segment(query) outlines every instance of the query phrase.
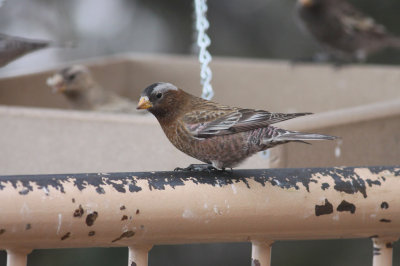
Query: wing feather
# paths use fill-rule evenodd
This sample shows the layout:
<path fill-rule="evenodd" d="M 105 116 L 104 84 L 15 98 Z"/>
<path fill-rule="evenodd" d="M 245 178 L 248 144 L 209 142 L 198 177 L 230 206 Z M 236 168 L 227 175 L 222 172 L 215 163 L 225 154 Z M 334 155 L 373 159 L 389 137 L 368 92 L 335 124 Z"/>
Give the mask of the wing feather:
<path fill-rule="evenodd" d="M 348 3 L 344 1 L 339 5 L 335 5 L 342 10 L 340 10 L 341 16 L 337 16 L 341 19 L 342 25 L 345 25 L 345 30 L 351 33 L 358 32 L 362 32 L 372 34 L 383 35 L 387 33 L 384 26 L 375 22 L 374 19 L 366 15 L 362 12 L 358 10 Z"/>
<path fill-rule="evenodd" d="M 246 109 L 232 108 L 229 110 L 218 109 L 218 111 L 201 112 L 195 111 L 188 114 L 183 120 L 188 130 L 194 137 L 201 138 L 206 138 L 214 136 L 232 134 L 252 130 L 258 128 L 266 127 L 269 125 L 297 117 L 312 114 L 310 113 L 294 113 L 290 114 L 278 113 L 273 113 L 266 111 L 260 110 Z"/>

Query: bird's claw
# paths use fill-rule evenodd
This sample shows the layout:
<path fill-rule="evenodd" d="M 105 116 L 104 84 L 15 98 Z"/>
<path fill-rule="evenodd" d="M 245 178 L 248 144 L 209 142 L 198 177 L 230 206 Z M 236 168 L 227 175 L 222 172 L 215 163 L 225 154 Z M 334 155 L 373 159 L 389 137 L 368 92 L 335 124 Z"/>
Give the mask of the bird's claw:
<path fill-rule="evenodd" d="M 205 171 L 209 173 L 213 172 L 214 171 L 221 171 L 218 169 L 214 167 L 210 164 L 192 164 L 185 168 L 176 167 L 174 170 L 175 171 L 195 171 L 200 172 Z M 225 171 L 223 168 L 222 172 L 223 171 Z"/>

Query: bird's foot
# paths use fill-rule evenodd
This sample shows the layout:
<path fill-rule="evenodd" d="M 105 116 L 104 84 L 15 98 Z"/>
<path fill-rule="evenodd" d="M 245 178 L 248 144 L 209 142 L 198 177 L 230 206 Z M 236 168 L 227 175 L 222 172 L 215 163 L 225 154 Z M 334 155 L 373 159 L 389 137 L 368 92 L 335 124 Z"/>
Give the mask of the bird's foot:
<path fill-rule="evenodd" d="M 312 56 L 309 56 L 305 57 L 298 57 L 290 60 L 291 65 L 294 66 L 299 65 L 297 64 L 312 63 L 314 62 L 314 60 Z"/>
<path fill-rule="evenodd" d="M 331 58 L 329 54 L 323 53 L 316 53 L 316 54 L 309 56 L 299 57 L 292 59 L 291 60 L 291 64 L 293 65 L 305 63 L 325 63 L 329 62 Z"/>
<path fill-rule="evenodd" d="M 173 170 L 176 171 L 206 171 L 210 173 L 214 171 L 222 171 L 214 167 L 210 164 L 190 164 L 188 167 L 184 168 L 182 168 L 178 167 Z M 225 169 L 221 170 L 224 171 L 225 171 Z"/>

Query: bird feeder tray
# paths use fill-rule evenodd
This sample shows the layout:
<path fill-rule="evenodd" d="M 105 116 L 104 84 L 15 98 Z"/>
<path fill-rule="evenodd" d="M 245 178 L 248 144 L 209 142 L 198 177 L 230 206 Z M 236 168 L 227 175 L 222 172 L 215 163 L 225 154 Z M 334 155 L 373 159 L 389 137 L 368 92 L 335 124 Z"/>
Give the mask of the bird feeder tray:
<path fill-rule="evenodd" d="M 274 112 L 312 112 L 316 114 L 283 122 L 279 126 L 287 129 L 340 136 L 341 140 L 333 141 L 314 142 L 310 145 L 295 143 L 278 146 L 264 156 L 256 155 L 244 162 L 239 168 L 304 167 L 393 165 L 400 162 L 400 68 L 384 66 L 346 66 L 338 68 L 327 65 L 305 64 L 292 64 L 286 61 L 216 58 L 211 65 L 213 73 L 214 100 L 227 105 L 268 110 Z M 139 111 L 134 114 L 122 114 L 69 110 L 67 100 L 61 95 L 51 93 L 51 89 L 46 86 L 46 79 L 58 69 L 31 73 L 3 73 L 0 78 L 0 174 L 25 174 L 91 172 L 109 172 L 171 170 L 178 166 L 183 167 L 198 161 L 180 152 L 170 144 L 154 117 Z M 77 62 L 89 66 L 95 78 L 103 87 L 114 90 L 122 95 L 137 101 L 143 88 L 154 82 L 161 81 L 172 83 L 195 95 L 200 95 L 199 73 L 200 67 L 196 58 L 183 56 L 125 54 L 96 60 Z"/>

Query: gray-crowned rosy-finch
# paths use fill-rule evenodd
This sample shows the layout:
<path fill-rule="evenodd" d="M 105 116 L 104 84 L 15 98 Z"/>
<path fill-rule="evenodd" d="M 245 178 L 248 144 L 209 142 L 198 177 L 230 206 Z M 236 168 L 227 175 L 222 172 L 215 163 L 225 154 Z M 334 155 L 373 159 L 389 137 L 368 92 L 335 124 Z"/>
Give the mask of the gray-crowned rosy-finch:
<path fill-rule="evenodd" d="M 305 27 L 318 42 L 332 55 L 341 60 L 356 60 L 361 61 L 365 60 L 368 55 L 388 47 L 400 48 L 400 38 L 388 33 L 383 25 L 377 24 L 372 18 L 367 16 L 350 4 L 344 0 L 298 0 L 297 5 L 297 9 L 299 17 Z"/>
<path fill-rule="evenodd" d="M 68 101 L 73 108 L 81 110 L 91 110 L 107 112 L 118 112 L 127 113 L 136 112 L 136 104 L 128 99 L 118 95 L 110 90 L 106 90 L 95 81 L 87 67 L 82 65 L 74 65 L 63 69 L 46 80 L 48 85 L 53 88 L 53 92 L 58 93 L 62 93 L 68 100 Z"/>
<path fill-rule="evenodd" d="M 230 107 L 196 97 L 168 83 L 155 83 L 143 90 L 137 109 L 146 109 L 156 117 L 169 140 L 176 148 L 189 155 L 218 169 L 231 168 L 237 165 L 249 156 L 277 145 L 292 141 L 325 140 L 332 140 L 337 137 L 325 135 L 304 133 L 285 130 L 272 126 L 272 124 L 297 117 L 307 115 L 311 113 L 294 113 L 290 114 L 278 113 L 272 113 L 267 111 Z"/>

